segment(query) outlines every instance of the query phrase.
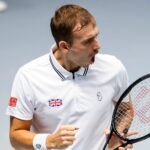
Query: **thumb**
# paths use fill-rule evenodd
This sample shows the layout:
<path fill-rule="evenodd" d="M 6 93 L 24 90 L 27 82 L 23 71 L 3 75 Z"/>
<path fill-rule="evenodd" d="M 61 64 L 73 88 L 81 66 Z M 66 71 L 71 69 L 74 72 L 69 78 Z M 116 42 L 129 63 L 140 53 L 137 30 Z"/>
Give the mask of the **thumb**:
<path fill-rule="evenodd" d="M 110 130 L 109 129 L 105 129 L 104 132 L 107 137 L 110 133 Z"/>

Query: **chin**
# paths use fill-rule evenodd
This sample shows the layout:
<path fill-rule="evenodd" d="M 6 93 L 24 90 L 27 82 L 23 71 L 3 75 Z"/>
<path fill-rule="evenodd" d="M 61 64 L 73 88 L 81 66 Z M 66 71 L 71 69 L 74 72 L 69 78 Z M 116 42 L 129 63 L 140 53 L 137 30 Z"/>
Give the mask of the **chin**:
<path fill-rule="evenodd" d="M 85 67 L 89 66 L 89 62 L 85 63 L 82 63 L 78 66 L 81 67 Z"/>

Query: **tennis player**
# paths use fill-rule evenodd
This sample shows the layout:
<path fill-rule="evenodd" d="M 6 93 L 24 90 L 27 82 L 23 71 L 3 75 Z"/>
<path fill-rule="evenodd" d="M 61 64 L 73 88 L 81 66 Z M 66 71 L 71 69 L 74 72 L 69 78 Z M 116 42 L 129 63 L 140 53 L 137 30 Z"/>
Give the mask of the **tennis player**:
<path fill-rule="evenodd" d="M 128 85 L 128 79 L 126 70 L 122 63 L 114 56 L 99 53 L 100 45 L 97 39 L 99 32 L 94 17 L 85 9 L 80 6 L 71 4 L 69 5 L 65 5 L 59 8 L 51 19 L 50 25 L 52 34 L 56 42 L 51 48 L 49 53 L 34 60 L 21 67 L 18 71 L 15 77 L 12 88 L 11 96 L 9 100 L 9 105 L 7 109 L 7 114 L 10 115 L 10 140 L 13 147 L 17 150 L 46 150 L 50 149 L 77 150 L 101 150 L 106 140 L 106 135 L 110 132 L 104 132 L 105 129 L 110 127 L 111 118 L 115 102 Z M 120 145 L 120 141 L 113 137 L 110 143 L 109 150 L 113 149 L 116 144 L 116 140 Z M 124 150 L 128 148 L 120 148 L 120 150 Z"/>

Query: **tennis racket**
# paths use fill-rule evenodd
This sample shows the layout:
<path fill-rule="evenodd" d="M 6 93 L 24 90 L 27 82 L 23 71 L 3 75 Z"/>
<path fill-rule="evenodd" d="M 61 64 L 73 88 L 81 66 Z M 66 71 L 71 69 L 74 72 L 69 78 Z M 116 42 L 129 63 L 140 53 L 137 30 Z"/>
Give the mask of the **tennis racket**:
<path fill-rule="evenodd" d="M 103 148 L 103 150 L 105 150 L 113 134 L 114 134 L 125 143 L 116 148 L 113 150 L 117 150 L 120 146 L 123 147 L 127 146 L 128 144 L 132 144 L 146 139 L 150 137 L 150 74 L 148 74 L 141 77 L 131 84 L 123 93 L 119 99 L 115 107 L 112 118 L 111 124 L 110 133 L 105 144 Z M 130 136 L 126 136 L 129 131 L 138 131 L 138 133 Z"/>

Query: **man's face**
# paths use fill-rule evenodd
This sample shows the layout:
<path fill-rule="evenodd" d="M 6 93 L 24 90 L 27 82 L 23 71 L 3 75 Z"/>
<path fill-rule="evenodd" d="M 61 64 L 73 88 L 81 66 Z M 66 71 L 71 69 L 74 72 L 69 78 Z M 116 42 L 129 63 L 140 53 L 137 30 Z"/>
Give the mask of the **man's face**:
<path fill-rule="evenodd" d="M 100 45 L 97 40 L 97 37 L 99 33 L 97 27 L 92 24 L 88 24 L 90 25 L 85 26 L 80 30 L 78 30 L 78 24 L 75 28 L 73 32 L 73 42 L 71 46 L 70 45 L 70 50 L 68 54 L 68 58 L 71 63 L 76 67 L 85 67 L 89 65 L 94 63 L 95 59 L 95 55 L 97 54 L 99 49 L 100 49 Z"/>

